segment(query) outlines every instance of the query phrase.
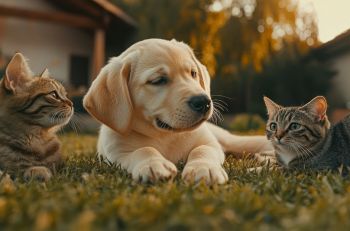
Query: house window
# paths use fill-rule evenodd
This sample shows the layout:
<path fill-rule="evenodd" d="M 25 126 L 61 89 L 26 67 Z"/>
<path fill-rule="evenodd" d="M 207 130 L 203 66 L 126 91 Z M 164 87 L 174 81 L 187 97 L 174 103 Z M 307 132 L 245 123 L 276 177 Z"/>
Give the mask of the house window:
<path fill-rule="evenodd" d="M 70 72 L 69 76 L 70 80 L 70 84 L 74 87 L 78 88 L 79 87 L 86 86 L 86 88 L 89 84 L 89 58 L 86 56 L 72 55 L 70 58 Z"/>

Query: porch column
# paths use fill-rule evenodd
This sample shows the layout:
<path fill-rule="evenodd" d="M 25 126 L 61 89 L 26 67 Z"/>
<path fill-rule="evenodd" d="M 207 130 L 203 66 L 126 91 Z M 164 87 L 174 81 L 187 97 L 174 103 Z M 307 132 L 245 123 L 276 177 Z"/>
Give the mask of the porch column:
<path fill-rule="evenodd" d="M 92 72 L 92 76 L 91 80 L 94 80 L 97 76 L 100 70 L 103 66 L 105 63 L 105 30 L 101 28 L 99 28 L 95 30 L 94 35 L 94 42 L 93 55 Z"/>

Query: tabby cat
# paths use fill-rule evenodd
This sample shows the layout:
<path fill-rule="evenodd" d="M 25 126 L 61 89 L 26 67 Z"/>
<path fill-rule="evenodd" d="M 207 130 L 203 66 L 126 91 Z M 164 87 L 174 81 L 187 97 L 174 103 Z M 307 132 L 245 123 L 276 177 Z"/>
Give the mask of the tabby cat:
<path fill-rule="evenodd" d="M 67 98 L 65 88 L 59 83 L 50 77 L 47 69 L 39 76 L 34 76 L 22 54 L 16 53 L 6 68 L 4 76 L 0 83 L 0 169 L 12 175 L 23 175 L 25 179 L 36 178 L 34 179 L 46 180 L 50 179 L 55 169 L 62 164 L 62 159 L 60 149 L 60 142 L 56 136 L 56 131 L 64 125 L 68 123 L 73 113 L 73 103 Z"/>
<path fill-rule="evenodd" d="M 284 167 L 288 168 L 321 170 L 326 169 L 336 169 L 342 166 L 350 166 L 350 115 L 340 122 L 331 127 L 326 115 L 327 105 L 326 99 L 321 96 L 317 96 L 304 106 L 298 107 L 283 107 L 273 102 L 270 98 L 264 97 L 265 104 L 268 112 L 269 117 L 266 128 L 266 133 L 267 137 L 271 142 L 275 150 L 277 162 Z"/>

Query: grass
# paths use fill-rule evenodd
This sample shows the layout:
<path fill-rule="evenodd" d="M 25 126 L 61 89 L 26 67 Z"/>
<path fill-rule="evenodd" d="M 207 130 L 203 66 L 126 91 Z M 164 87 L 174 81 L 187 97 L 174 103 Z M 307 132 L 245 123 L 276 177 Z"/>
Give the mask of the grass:
<path fill-rule="evenodd" d="M 129 230 L 267 230 L 350 230 L 350 181 L 330 172 L 318 173 L 285 172 L 265 169 L 260 173 L 248 172 L 247 168 L 257 165 L 251 160 L 235 160 L 229 157 L 225 165 L 230 178 L 227 185 L 208 187 L 203 184 L 195 186 L 186 186 L 179 177 L 172 182 L 162 183 L 154 185 L 142 185 L 132 182 L 127 173 L 115 166 L 110 166 L 99 162 L 95 156 L 95 144 L 97 139 L 93 136 L 68 134 L 61 137 L 63 142 L 67 160 L 67 165 L 54 179 L 47 183 L 14 181 L 2 177 L 0 184 L 0 230 Z"/>

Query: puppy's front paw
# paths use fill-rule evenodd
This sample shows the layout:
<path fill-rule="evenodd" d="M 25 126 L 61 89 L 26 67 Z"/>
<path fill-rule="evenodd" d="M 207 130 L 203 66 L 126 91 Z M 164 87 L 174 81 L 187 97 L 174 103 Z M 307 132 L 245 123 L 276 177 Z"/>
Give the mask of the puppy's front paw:
<path fill-rule="evenodd" d="M 140 182 L 145 183 L 149 182 L 154 183 L 158 181 L 167 180 L 171 179 L 175 177 L 177 173 L 177 169 L 175 165 L 171 162 L 165 159 L 160 158 L 154 159 L 155 158 L 147 160 L 146 160 L 135 166 L 132 172 L 132 178 L 136 181 L 142 181 Z"/>
<path fill-rule="evenodd" d="M 26 169 L 26 170 L 23 175 L 25 180 L 28 181 L 32 179 L 36 179 L 35 180 L 47 182 L 52 176 L 52 175 L 51 171 L 47 168 L 43 166 L 36 166 Z"/>
<path fill-rule="evenodd" d="M 217 184 L 222 184 L 226 183 L 228 179 L 228 175 L 227 174 L 221 165 L 213 163 L 211 163 L 203 161 L 194 161 L 187 164 L 186 165 L 183 171 L 182 176 L 183 180 L 188 183 L 197 183 L 202 180 L 204 180 L 208 185 Z"/>

